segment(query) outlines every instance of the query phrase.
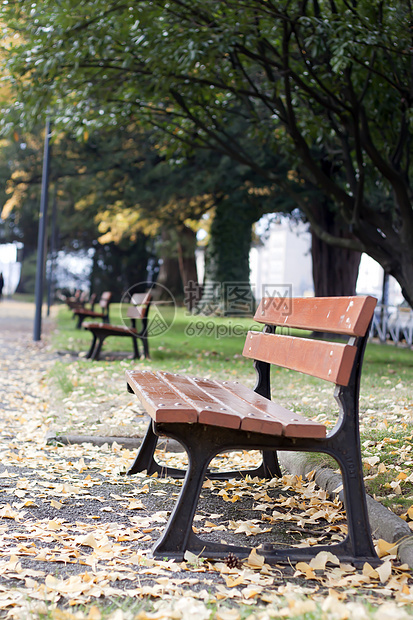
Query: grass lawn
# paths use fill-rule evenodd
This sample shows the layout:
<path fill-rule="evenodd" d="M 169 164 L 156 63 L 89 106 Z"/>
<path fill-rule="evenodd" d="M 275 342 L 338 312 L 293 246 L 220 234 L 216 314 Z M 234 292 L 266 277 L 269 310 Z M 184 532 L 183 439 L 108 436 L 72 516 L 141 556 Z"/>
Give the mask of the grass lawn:
<path fill-rule="evenodd" d="M 87 330 L 77 330 L 70 311 L 63 306 L 58 313 L 58 326 L 53 336 L 52 347 L 62 352 L 62 360 L 54 366 L 52 379 L 58 387 L 57 395 L 69 415 L 65 422 L 60 421 L 63 430 L 74 429 L 81 419 L 84 431 L 109 432 L 100 418 L 111 418 L 117 424 L 122 417 L 123 433 L 133 432 L 133 418 L 137 403 L 125 394 L 124 370 L 136 367 L 185 373 L 215 378 L 235 378 L 253 388 L 255 375 L 251 361 L 241 355 L 246 332 L 249 328 L 260 329 L 259 325 L 248 319 L 191 316 L 183 309 L 164 308 L 161 315 L 170 329 L 150 339 L 151 360 L 131 360 L 132 344 L 129 338 L 107 338 L 102 353 L 102 361 L 94 362 L 83 359 L 92 338 Z M 399 346 L 368 343 L 363 370 L 360 401 L 360 419 L 362 450 L 367 490 L 381 502 L 409 521 L 413 503 L 413 395 L 411 390 L 413 375 L 413 351 Z M 285 406 L 330 426 L 334 425 L 337 415 L 337 406 L 333 397 L 333 386 L 322 381 L 283 369 L 274 368 L 272 382 L 273 398 Z M 111 323 L 122 324 L 120 304 L 112 304 L 111 309 Z M 78 415 L 78 401 L 89 403 L 89 414 Z M 62 407 L 56 406 L 56 419 L 62 415 Z M 130 410 L 131 427 L 124 423 Z M 321 455 L 328 465 L 336 466 Z"/>

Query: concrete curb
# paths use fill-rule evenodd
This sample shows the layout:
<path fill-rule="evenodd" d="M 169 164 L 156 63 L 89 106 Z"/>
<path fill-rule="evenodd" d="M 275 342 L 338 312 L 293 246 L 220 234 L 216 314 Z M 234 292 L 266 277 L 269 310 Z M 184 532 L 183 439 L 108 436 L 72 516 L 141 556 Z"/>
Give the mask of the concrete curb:
<path fill-rule="evenodd" d="M 101 446 L 105 444 L 111 445 L 116 443 L 127 449 L 135 450 L 141 445 L 142 437 L 127 437 L 109 436 L 87 435 L 58 435 L 54 432 L 47 433 L 45 438 L 47 444 L 56 443 L 63 445 L 90 443 L 97 446 Z M 183 452 L 184 450 L 181 444 L 174 440 L 165 438 L 160 438 L 157 445 L 157 449 L 166 450 L 172 452 Z"/>
<path fill-rule="evenodd" d="M 398 543 L 398 556 L 400 561 L 413 569 L 413 533 L 408 524 L 387 508 L 367 494 L 367 506 L 371 529 L 375 538 L 380 538 L 390 543 Z M 341 475 L 328 468 L 318 466 L 305 454 L 294 452 L 280 452 L 278 454 L 280 464 L 291 474 L 304 477 L 311 471 L 315 471 L 315 480 L 319 486 L 330 493 L 338 495 L 343 501 L 342 480 Z"/>

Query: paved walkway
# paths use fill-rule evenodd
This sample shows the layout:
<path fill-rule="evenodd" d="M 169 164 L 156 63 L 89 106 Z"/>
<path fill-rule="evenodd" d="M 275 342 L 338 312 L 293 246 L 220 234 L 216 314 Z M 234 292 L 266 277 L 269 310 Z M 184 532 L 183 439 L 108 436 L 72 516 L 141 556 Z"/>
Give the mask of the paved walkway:
<path fill-rule="evenodd" d="M 24 337 L 30 336 L 33 338 L 35 312 L 35 303 L 25 303 L 12 300 L 13 299 L 3 298 L 0 303 L 0 329 L 7 337 L 18 334 L 24 334 Z M 49 318 L 47 315 L 47 308 L 43 304 L 42 321 L 42 333 L 47 333 L 51 328 L 53 324 L 53 317 L 55 314 L 56 308 L 52 306 Z"/>

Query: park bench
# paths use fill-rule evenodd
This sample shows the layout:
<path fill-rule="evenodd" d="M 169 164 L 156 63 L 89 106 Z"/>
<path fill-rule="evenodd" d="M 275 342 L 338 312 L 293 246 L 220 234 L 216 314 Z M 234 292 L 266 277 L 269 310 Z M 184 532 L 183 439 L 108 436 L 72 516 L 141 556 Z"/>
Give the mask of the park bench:
<path fill-rule="evenodd" d="M 151 418 L 151 423 L 136 460 L 128 473 L 161 471 L 177 477 L 185 472 L 162 467 L 153 459 L 158 435 L 174 438 L 183 445 L 188 455 L 188 466 L 180 495 L 162 535 L 152 549 L 153 557 L 183 559 L 186 549 L 197 555 L 214 559 L 224 559 L 230 552 L 239 557 L 247 557 L 251 550 L 247 547 L 213 543 L 200 538 L 193 532 L 192 524 L 204 479 L 215 475 L 208 470 L 209 463 L 217 454 L 234 450 L 262 450 L 263 462 L 259 469 L 249 473 L 269 476 L 280 475 L 276 451 L 283 450 L 327 453 L 337 461 L 341 469 L 348 528 L 348 536 L 338 544 L 283 548 L 267 544 L 258 551 L 268 563 L 303 561 L 324 550 L 358 566 L 367 561 L 372 565 L 379 563 L 371 537 L 363 479 L 358 420 L 358 406 L 361 369 L 370 324 L 376 303 L 374 297 L 333 297 L 292 299 L 266 298 L 262 300 L 254 317 L 257 322 L 264 324 L 263 332 L 251 331 L 247 334 L 243 355 L 254 360 L 257 376 L 256 387 L 252 390 L 237 382 L 187 377 L 167 372 L 127 371 L 128 390 L 136 394 Z M 328 432 L 325 426 L 286 409 L 270 400 L 270 372 L 271 364 L 317 377 L 335 384 L 335 398 L 338 404 L 338 420 L 334 428 Z M 291 328 L 334 334 L 333 342 L 275 332 L 277 328 Z M 347 337 L 347 342 L 336 341 L 337 335 Z M 225 472 L 226 477 L 234 476 L 237 472 Z"/>
<path fill-rule="evenodd" d="M 102 293 L 98 303 L 101 309 L 101 312 L 97 312 L 91 309 L 88 309 L 83 307 L 74 309 L 74 316 L 77 317 L 77 322 L 76 327 L 80 329 L 85 318 L 91 318 L 97 319 L 101 318 L 105 323 L 109 323 L 109 309 L 110 303 L 112 296 L 111 292 L 106 291 Z"/>
<path fill-rule="evenodd" d="M 79 296 L 75 296 L 71 298 L 66 299 L 66 303 L 69 308 L 74 312 L 82 308 L 86 308 L 93 311 L 97 296 L 94 293 L 90 295 L 87 292 L 83 291 Z M 72 316 L 75 317 L 75 314 Z"/>
<path fill-rule="evenodd" d="M 149 359 L 149 349 L 147 333 L 148 329 L 148 320 L 149 310 L 151 303 L 151 293 L 133 294 L 126 314 L 131 323 L 130 327 L 125 325 L 114 325 L 106 323 L 89 323 L 84 325 L 85 329 L 89 330 L 92 334 L 92 342 L 86 357 L 98 361 L 104 340 L 110 336 L 131 337 L 133 345 L 134 359 L 139 359 L 140 355 L 137 341 L 141 340 L 143 347 L 144 357 Z M 141 321 L 141 329 L 138 331 L 136 324 L 137 319 Z"/>

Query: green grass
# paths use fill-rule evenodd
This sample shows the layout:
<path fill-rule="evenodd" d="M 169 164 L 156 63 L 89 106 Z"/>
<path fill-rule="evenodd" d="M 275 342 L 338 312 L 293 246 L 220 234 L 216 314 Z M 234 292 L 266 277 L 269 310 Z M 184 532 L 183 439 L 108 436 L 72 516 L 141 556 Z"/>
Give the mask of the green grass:
<path fill-rule="evenodd" d="M 57 362 L 53 367 L 50 373 L 50 377 L 57 385 L 61 392 L 64 396 L 68 396 L 73 390 L 74 386 L 73 382 L 67 372 L 67 364 L 61 362 Z"/>
<path fill-rule="evenodd" d="M 351 618 L 353 613 L 360 613 L 360 605 L 355 611 L 354 607 L 346 609 L 348 603 L 352 604 L 357 603 L 357 597 L 343 602 L 340 607 L 340 616 L 338 613 L 337 606 L 332 603 L 332 609 L 325 610 L 319 601 L 313 603 L 309 597 L 307 598 L 295 596 L 293 605 L 291 598 L 279 597 L 278 603 L 267 606 L 257 603 L 253 606 L 239 602 L 228 602 L 216 603 L 208 602 L 203 605 L 201 600 L 194 599 L 195 603 L 202 612 L 202 617 L 206 617 L 204 613 L 210 612 L 209 620 L 214 620 L 218 617 L 236 618 L 240 620 L 255 620 L 259 618 L 280 618 L 280 611 L 283 610 L 282 617 L 294 618 L 294 620 L 332 620 L 339 617 Z M 122 618 L 148 620 L 159 617 L 166 618 L 177 618 L 188 617 L 188 609 L 184 615 L 174 609 L 179 599 L 154 602 L 146 598 L 139 600 L 130 597 L 127 601 L 123 599 L 114 599 L 108 604 L 97 602 L 85 605 L 76 605 L 67 610 L 63 609 L 57 612 L 50 610 L 41 613 L 36 617 L 40 620 L 87 620 L 92 617 L 108 620 L 115 618 L 118 610 L 123 612 Z M 363 602 L 363 618 L 380 618 L 380 607 L 374 606 L 369 602 Z M 309 606 L 313 611 L 296 612 L 300 605 L 304 608 Z M 378 605 L 387 600 L 377 598 Z M 396 612 L 396 605 L 392 611 Z"/>
<path fill-rule="evenodd" d="M 34 303 L 35 299 L 35 297 L 34 293 L 15 293 L 9 298 L 14 301 L 19 302 L 30 303 Z M 46 302 L 46 300 L 43 301 Z"/>
<path fill-rule="evenodd" d="M 249 319 L 190 316 L 184 308 L 178 308 L 175 317 L 173 308 L 167 308 L 162 311 L 164 318 L 171 326 L 165 333 L 151 337 L 149 342 L 151 359 L 150 364 L 153 368 L 185 372 L 208 373 L 212 372 L 215 376 L 220 376 L 223 372 L 231 374 L 246 373 L 251 374 L 252 363 L 241 356 L 246 333 L 251 326 L 258 330 L 261 326 Z M 58 314 L 58 329 L 53 338 L 53 345 L 57 350 L 73 355 L 86 354 L 91 342 L 91 333 L 84 329 L 76 330 L 76 321 L 72 319 L 72 313 L 63 306 Z M 132 355 L 132 344 L 130 338 L 110 336 L 105 342 L 102 355 L 103 359 L 106 352 L 124 353 L 125 358 Z M 119 304 L 112 304 L 111 309 L 111 323 L 122 324 Z"/>

